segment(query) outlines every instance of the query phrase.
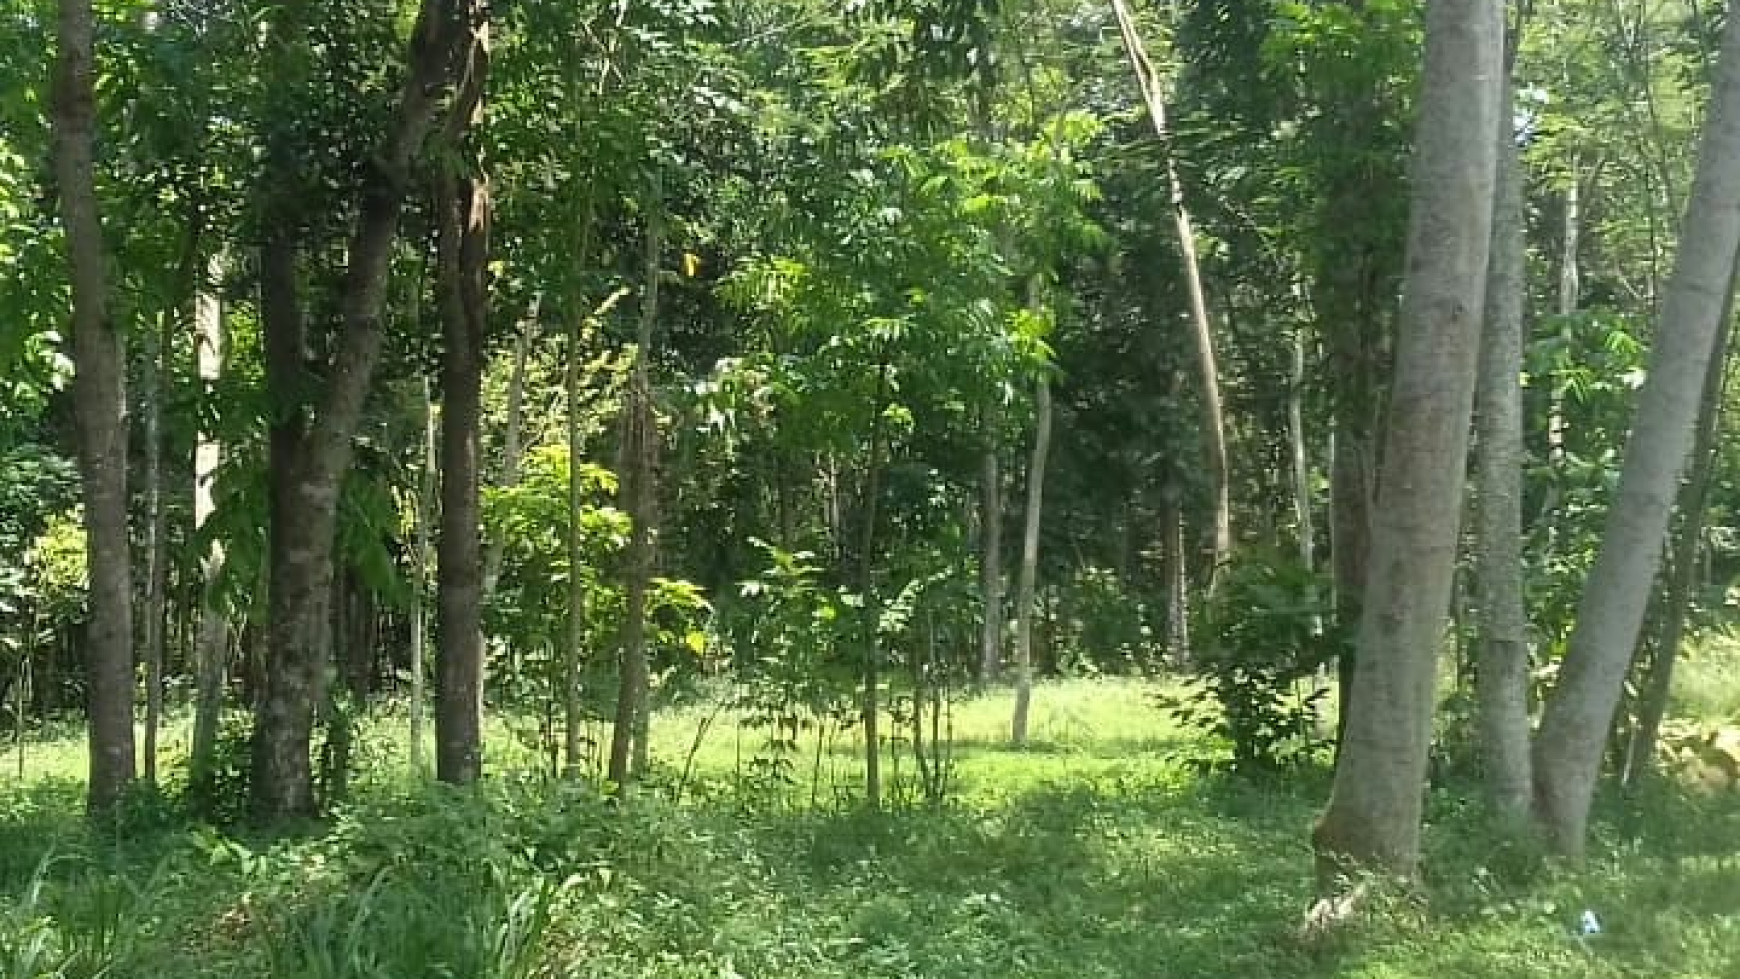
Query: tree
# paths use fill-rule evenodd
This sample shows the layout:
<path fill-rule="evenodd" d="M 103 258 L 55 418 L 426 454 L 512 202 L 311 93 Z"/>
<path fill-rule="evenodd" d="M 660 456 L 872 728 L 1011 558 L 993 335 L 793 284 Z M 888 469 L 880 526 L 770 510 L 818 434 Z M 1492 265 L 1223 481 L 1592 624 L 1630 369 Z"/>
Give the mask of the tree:
<path fill-rule="evenodd" d="M 228 655 L 228 618 L 220 593 L 220 579 L 226 558 L 223 543 L 214 536 L 201 559 L 199 623 L 194 659 L 196 697 L 194 726 L 189 756 L 189 783 L 197 787 L 208 787 L 216 746 Z M 223 311 L 217 288 L 225 270 L 223 254 L 214 253 L 196 291 L 194 312 L 196 365 L 202 403 L 210 403 L 214 387 L 222 375 L 226 345 Z M 216 435 L 202 425 L 196 439 L 194 466 L 194 530 L 203 529 L 214 511 L 213 485 L 223 458 L 223 445 Z"/>
<path fill-rule="evenodd" d="M 1503 50 L 1501 10 L 1492 0 L 1440 0 L 1427 9 L 1424 79 L 1414 154 L 1414 188 L 1396 370 L 1385 444 L 1351 699 L 1330 802 L 1313 835 L 1322 886 L 1330 887 L 1351 864 L 1411 877 L 1417 872 L 1422 795 L 1431 735 L 1436 663 L 1444 628 L 1456 555 L 1468 435 L 1480 342 L 1480 317 L 1489 248 L 1500 94 L 1497 86 Z"/>
<path fill-rule="evenodd" d="M 1659 565 L 1679 477 L 1692 448 L 1694 426 L 1740 242 L 1740 17 L 1726 22 L 1694 184 L 1687 206 L 1674 269 L 1665 292 L 1656 337 L 1625 452 L 1618 488 L 1609 512 L 1599 552 L 1584 589 L 1569 647 L 1542 717 L 1534 753 L 1534 810 L 1556 851 L 1575 857 L 1583 852 L 1589 813 L 1609 734 Z"/>
<path fill-rule="evenodd" d="M 96 125 L 94 16 L 90 0 L 60 0 L 58 27 L 59 52 L 54 85 L 54 162 L 71 275 L 73 304 L 71 327 L 75 368 L 73 387 L 80 477 L 84 504 L 89 582 L 89 619 L 86 637 L 90 736 L 88 806 L 94 813 L 112 811 L 135 776 L 133 716 L 132 605 L 127 505 L 127 444 L 122 337 L 108 314 L 106 257 L 97 199 L 93 153 Z"/>
<path fill-rule="evenodd" d="M 1035 590 L 1039 553 L 1039 535 L 1043 504 L 1044 481 L 1051 437 L 1052 418 L 1050 378 L 1042 377 L 1035 382 L 1036 419 L 1034 440 L 1027 475 L 1027 490 L 1021 560 L 1017 589 L 1017 629 L 1015 655 L 1016 697 L 1012 723 L 1012 741 L 1018 748 L 1027 744 L 1029 712 L 1033 679 L 1032 650 Z"/>

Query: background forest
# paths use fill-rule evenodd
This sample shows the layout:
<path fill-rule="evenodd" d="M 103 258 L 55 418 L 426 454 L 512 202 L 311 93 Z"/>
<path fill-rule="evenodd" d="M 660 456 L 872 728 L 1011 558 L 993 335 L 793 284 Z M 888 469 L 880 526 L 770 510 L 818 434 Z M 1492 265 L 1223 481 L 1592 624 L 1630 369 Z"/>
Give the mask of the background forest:
<path fill-rule="evenodd" d="M 498 0 L 0 0 L 0 702 L 16 761 L 0 793 L 0 971 L 12 976 L 1726 975 L 1736 968 L 1740 651 L 1731 648 L 1740 489 L 1727 372 L 1740 235 L 1740 23 L 1700 0 L 1238 0 L 1131 5 L 1125 0 Z"/>

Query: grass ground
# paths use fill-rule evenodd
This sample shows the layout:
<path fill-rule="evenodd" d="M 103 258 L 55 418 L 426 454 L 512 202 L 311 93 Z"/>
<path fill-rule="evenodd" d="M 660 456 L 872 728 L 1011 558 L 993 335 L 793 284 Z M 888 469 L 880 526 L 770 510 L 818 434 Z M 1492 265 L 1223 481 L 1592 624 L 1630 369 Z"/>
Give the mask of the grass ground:
<path fill-rule="evenodd" d="M 916 804 L 874 817 L 837 798 L 825 770 L 851 771 L 855 745 L 840 737 L 820 752 L 827 791 L 746 805 L 738 775 L 756 743 L 704 706 L 660 715 L 654 747 L 668 790 L 693 750 L 693 771 L 678 802 L 657 791 L 617 806 L 584 789 L 503 774 L 476 792 L 448 792 L 410 780 L 397 745 L 402 715 L 373 720 L 356 802 L 326 823 L 272 839 L 193 826 L 147 805 L 115 831 L 93 831 L 78 815 L 83 749 L 73 738 L 31 744 L 20 783 L 8 756 L 0 789 L 0 975 L 148 977 L 644 977 L 713 979 L 1099 977 L 1710 977 L 1740 976 L 1740 806 L 1733 797 L 1662 794 L 1605 815 L 1595 856 L 1581 869 L 1556 868 L 1496 844 L 1455 788 L 1429 795 L 1431 901 L 1396 909 L 1330 946 L 1305 948 L 1291 937 L 1310 896 L 1307 832 L 1328 788 L 1322 771 L 1264 785 L 1200 774 L 1187 762 L 1191 739 L 1168 723 L 1135 682 L 1073 681 L 1042 686 L 1036 699 L 1033 746 L 1018 752 L 1002 745 L 1010 698 L 998 694 L 961 705 L 954 718 L 960 775 L 956 800 L 941 810 Z M 528 758 L 500 728 L 492 730 L 496 770 Z M 1586 908 L 1601 920 L 1603 933 L 1578 940 L 1571 931 Z M 694 733 L 712 717 L 698 750 Z"/>

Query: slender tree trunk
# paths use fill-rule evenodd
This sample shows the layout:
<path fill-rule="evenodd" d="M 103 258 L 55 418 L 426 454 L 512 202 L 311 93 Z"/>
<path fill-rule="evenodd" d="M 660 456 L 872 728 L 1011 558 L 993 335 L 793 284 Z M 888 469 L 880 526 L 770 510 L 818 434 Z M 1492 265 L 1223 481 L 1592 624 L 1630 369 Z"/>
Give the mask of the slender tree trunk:
<path fill-rule="evenodd" d="M 1337 419 L 1331 447 L 1331 555 L 1334 584 L 1336 621 L 1346 636 L 1357 631 L 1371 556 L 1373 511 L 1377 483 L 1375 442 L 1363 423 L 1370 420 L 1365 413 L 1348 406 Z M 1338 709 L 1336 736 L 1337 752 L 1344 740 L 1358 651 L 1349 643 L 1340 650 L 1337 661 Z"/>
<path fill-rule="evenodd" d="M 617 786 L 627 786 L 645 765 L 634 765 L 636 755 L 644 758 L 648 696 L 648 659 L 646 645 L 646 602 L 653 569 L 653 537 L 655 489 L 655 458 L 658 442 L 650 379 L 653 329 L 658 315 L 660 260 L 664 231 L 654 203 L 645 232 L 645 288 L 632 378 L 625 420 L 626 496 L 632 527 L 629 546 L 619 692 L 609 763 L 609 780 Z"/>
<path fill-rule="evenodd" d="M 214 539 L 202 561 L 199 624 L 195 650 L 196 706 L 189 765 L 189 782 L 196 787 L 208 786 L 211 777 L 217 734 L 222 710 L 228 652 L 228 623 L 218 587 L 226 556 L 222 544 Z M 219 252 L 210 258 L 205 278 L 195 297 L 196 364 L 202 405 L 215 397 L 214 387 L 222 376 L 226 339 L 218 288 L 225 272 L 225 257 Z M 222 459 L 222 445 L 214 433 L 201 429 L 195 446 L 194 528 L 203 528 L 214 511 L 213 484 Z"/>
<path fill-rule="evenodd" d="M 1292 348 L 1292 372 L 1287 401 L 1288 428 L 1293 488 L 1294 506 L 1298 537 L 1298 550 L 1302 566 L 1310 572 L 1316 569 L 1315 541 L 1315 526 L 1313 514 L 1310 461 L 1307 447 L 1308 443 L 1304 422 L 1303 403 L 1306 363 L 1305 339 L 1302 333 L 1294 337 Z"/>
<path fill-rule="evenodd" d="M 491 198 L 480 160 L 468 145 L 468 135 L 481 117 L 488 66 L 488 27 L 483 0 L 461 0 L 459 14 L 464 21 L 451 73 L 459 82 L 442 141 L 457 160 L 439 175 L 438 261 L 443 329 L 441 531 L 438 570 L 438 631 L 436 731 L 436 773 L 439 780 L 460 785 L 477 781 L 482 771 L 481 709 L 484 655 L 482 624 L 484 577 L 481 531 L 479 446 L 484 345 L 488 321 L 488 271 Z"/>
<path fill-rule="evenodd" d="M 1191 311 L 1204 416 L 1203 429 L 1215 499 L 1214 509 L 1213 560 L 1210 590 L 1231 550 L 1230 476 L 1212 324 L 1196 251 L 1193 223 L 1185 202 L 1182 185 L 1170 147 L 1163 84 L 1148 55 L 1134 19 L 1124 0 L 1112 0 L 1130 65 L 1140 86 L 1154 131 L 1166 150 L 1166 176 Z"/>
<path fill-rule="evenodd" d="M 143 731 L 143 781 L 155 785 L 157 781 L 157 754 L 163 707 L 163 688 L 167 617 L 167 512 L 163 489 L 163 416 L 164 378 L 169 364 L 174 318 L 164 314 L 157 334 L 148 334 L 144 357 L 141 399 L 144 410 L 144 506 L 146 515 L 144 608 L 140 611 L 141 657 L 144 668 L 146 710 Z"/>
<path fill-rule="evenodd" d="M 1189 605 L 1188 572 L 1183 518 L 1179 504 L 1179 493 L 1175 485 L 1169 483 L 1161 488 L 1162 501 L 1159 520 L 1162 537 L 1162 562 L 1161 575 L 1166 592 L 1167 613 L 1166 646 L 1168 657 L 1174 665 L 1183 666 L 1190 658 Z"/>
<path fill-rule="evenodd" d="M 584 446 L 580 412 L 584 321 L 576 302 L 570 313 L 566 353 L 567 445 L 568 479 L 566 546 L 569 571 L 567 586 L 566 634 L 562 649 L 564 740 L 563 776 L 577 780 L 581 774 L 584 736 L 580 683 L 584 639 L 586 596 L 583 574 L 585 560 L 582 521 L 584 502 L 582 475 Z M 582 213 L 577 262 L 583 263 L 589 259 L 593 213 L 590 192 Z"/>
<path fill-rule="evenodd" d="M 283 122 L 267 139 L 264 180 L 270 202 L 262 261 L 262 319 L 266 336 L 268 383 L 279 411 L 271 435 L 271 569 L 267 664 L 256 716 L 251 787 L 256 815 L 267 820 L 313 814 L 316 804 L 309 750 L 317 695 L 330 643 L 328 613 L 339 488 L 353 458 L 353 442 L 385 335 L 380 315 L 413 159 L 421 150 L 447 86 L 457 0 L 423 0 L 411 36 L 408 68 L 380 145 L 367 161 L 340 299 L 341 329 L 317 406 L 304 404 L 303 323 L 296 290 L 301 171 L 298 142 L 307 136 Z M 308 30 L 297 7 L 289 7 L 270 32 L 281 85 L 297 95 L 308 81 Z"/>
<path fill-rule="evenodd" d="M 1032 654 L 1034 607 L 1044 482 L 1051 435 L 1052 409 L 1049 379 L 1041 378 L 1036 385 L 1036 411 L 1035 436 L 1027 477 L 1027 492 L 1020 566 L 1017 589 L 1015 667 L 1016 680 L 1015 703 L 1011 726 L 1012 742 L 1016 747 L 1025 747 L 1027 743 L 1033 676 Z"/>
<path fill-rule="evenodd" d="M 1002 552 L 1002 497 L 1000 460 L 996 444 L 998 412 L 994 403 L 988 402 L 985 408 L 984 433 L 986 444 L 981 457 L 981 591 L 983 610 L 981 638 L 980 675 L 983 682 L 995 682 L 1002 667 L 1001 641 L 1004 624 Z"/>
<path fill-rule="evenodd" d="M 862 667 L 864 689 L 861 707 L 861 719 L 864 733 L 866 805 L 873 811 L 882 808 L 882 788 L 879 724 L 880 718 L 880 607 L 875 594 L 874 558 L 883 456 L 884 416 L 888 391 L 888 367 L 885 360 L 878 364 L 875 394 L 871 406 L 870 444 L 865 476 L 864 518 L 859 569 L 865 649 Z"/>
<path fill-rule="evenodd" d="M 1643 388 L 1627 445 L 1619 486 L 1609 513 L 1600 552 L 1587 580 L 1569 647 L 1544 714 L 1535 750 L 1535 811 L 1558 852 L 1580 856 L 1601 761 L 1659 563 L 1679 476 L 1691 451 L 1703 382 L 1712 356 L 1740 239 L 1740 17 L 1726 25 L 1692 193 Z"/>
<path fill-rule="evenodd" d="M 1321 886 L 1334 887 L 1350 864 L 1413 878 L 1417 870 L 1422 799 L 1431 731 L 1437 658 L 1441 647 L 1456 556 L 1466 456 L 1480 342 L 1480 319 L 1489 247 L 1503 46 L 1501 9 L 1493 0 L 1438 0 L 1427 8 L 1424 80 L 1413 162 L 1413 199 L 1394 393 L 1389 418 L 1353 687 L 1330 803 L 1314 834 Z"/>
<path fill-rule="evenodd" d="M 1570 317 L 1578 311 L 1580 300 L 1580 276 L 1579 263 L 1581 214 L 1578 159 L 1574 155 L 1569 162 L 1570 179 L 1564 192 L 1560 270 L 1558 288 L 1557 312 L 1562 317 Z M 1550 396 L 1547 436 L 1547 459 L 1555 470 L 1563 463 L 1565 431 L 1563 390 L 1554 383 Z M 1570 329 L 1568 325 L 1561 327 L 1564 339 L 1570 339 Z"/>
<path fill-rule="evenodd" d="M 424 730 L 425 690 L 428 627 L 427 618 L 427 592 L 432 551 L 430 530 L 437 487 L 437 421 L 428 381 L 425 377 L 422 387 L 422 460 L 414 517 L 414 560 L 410 615 L 411 621 L 409 715 L 410 758 L 412 771 L 420 777 L 427 771 Z"/>
<path fill-rule="evenodd" d="M 1526 819 L 1532 790 L 1530 766 L 1529 660 L 1522 586 L 1522 411 L 1523 299 L 1526 286 L 1522 172 L 1510 108 L 1511 86 L 1507 69 L 1496 139 L 1498 156 L 1477 407 L 1477 564 L 1480 646 L 1477 678 L 1481 743 L 1488 797 L 1497 810 L 1509 817 Z"/>
<path fill-rule="evenodd" d="M 507 396 L 507 415 L 503 446 L 503 459 L 498 484 L 502 488 L 518 487 L 523 453 L 524 396 L 529 359 L 534 335 L 537 329 L 543 297 L 539 293 L 533 300 L 516 334 L 513 365 Z M 498 586 L 503 558 L 503 541 L 496 539 L 485 542 L 483 565 L 483 602 L 487 606 Z"/>
<path fill-rule="evenodd" d="M 112 811 L 136 773 L 133 722 L 132 602 L 127 504 L 127 438 L 122 341 L 107 311 L 107 264 L 95 188 L 95 21 L 90 0 L 60 0 L 58 27 L 58 57 L 54 80 L 53 133 L 54 161 L 72 283 L 73 398 L 86 529 L 89 577 L 86 663 L 90 736 L 87 804 L 94 814 Z"/>
<path fill-rule="evenodd" d="M 1673 675 L 1685 629 L 1688 609 L 1698 575 L 1700 550 L 1703 540 L 1708 497 L 1720 457 L 1719 432 L 1726 389 L 1727 360 L 1733 329 L 1734 284 L 1732 278 L 1718 333 L 1717 346 L 1706 373 L 1693 450 L 1692 472 L 1680 495 L 1680 527 L 1674 543 L 1670 577 L 1663 592 L 1661 624 L 1639 698 L 1637 718 L 1627 743 L 1623 782 L 1628 789 L 1638 785 L 1652 768 L 1660 727 L 1669 705 Z M 1740 279 L 1740 262 L 1732 275 Z"/>

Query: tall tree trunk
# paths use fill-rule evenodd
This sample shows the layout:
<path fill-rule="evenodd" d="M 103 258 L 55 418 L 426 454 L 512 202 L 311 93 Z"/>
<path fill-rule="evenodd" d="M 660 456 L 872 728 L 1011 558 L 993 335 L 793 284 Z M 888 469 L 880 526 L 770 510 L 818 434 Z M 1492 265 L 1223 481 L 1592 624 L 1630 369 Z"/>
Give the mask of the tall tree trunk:
<path fill-rule="evenodd" d="M 301 223 L 299 141 L 312 137 L 283 122 L 267 138 L 263 181 L 269 201 L 262 258 L 262 321 L 266 337 L 268 386 L 278 409 L 270 444 L 271 489 L 270 598 L 265 682 L 256 713 L 250 786 L 256 815 L 268 820 L 313 814 L 316 808 L 310 754 L 314 709 L 330 641 L 327 616 L 339 491 L 354 454 L 353 442 L 385 335 L 380 315 L 413 159 L 422 149 L 448 82 L 457 0 L 422 0 L 410 41 L 408 67 L 381 142 L 366 162 L 340 299 L 341 327 L 316 406 L 305 404 L 303 323 L 297 292 L 298 227 Z M 294 5 L 273 25 L 270 42 L 279 84 L 297 97 L 308 82 L 308 26 Z"/>
<path fill-rule="evenodd" d="M 1560 317 L 1569 317 L 1577 312 L 1580 302 L 1581 281 L 1579 265 L 1581 219 L 1579 163 L 1574 154 L 1569 162 L 1570 179 L 1565 189 L 1563 201 L 1561 255 L 1559 275 L 1557 311 Z M 1549 463 L 1556 471 L 1563 461 L 1565 432 L 1563 390 L 1555 382 L 1550 393 L 1547 433 L 1547 455 Z M 1569 325 L 1561 326 L 1562 336 L 1569 341 L 1571 333 Z"/>
<path fill-rule="evenodd" d="M 1316 569 L 1315 529 L 1312 500 L 1311 471 L 1303 408 L 1303 392 L 1306 379 L 1306 355 L 1304 335 L 1296 334 L 1292 344 L 1292 371 L 1287 400 L 1288 429 L 1295 515 L 1298 537 L 1298 551 L 1302 566 L 1310 572 Z"/>
<path fill-rule="evenodd" d="M 141 654 L 144 670 L 146 708 L 143 732 L 143 780 L 156 785 L 159 734 L 162 720 L 165 647 L 168 620 L 167 581 L 167 510 L 163 489 L 163 413 L 164 381 L 170 362 L 173 316 L 163 314 L 157 334 L 148 334 L 144 357 L 141 399 L 144 411 L 144 466 L 146 531 L 145 538 L 145 583 L 144 606 L 140 615 Z"/>
<path fill-rule="evenodd" d="M 1033 677 L 1032 655 L 1034 607 L 1044 482 L 1051 435 L 1052 409 L 1049 379 L 1041 378 L 1036 385 L 1036 409 L 1035 436 L 1027 476 L 1027 491 L 1021 557 L 1017 589 L 1015 668 L 1016 680 L 1015 703 L 1011 727 L 1012 743 L 1017 747 L 1025 747 L 1028 740 L 1029 715 Z"/>
<path fill-rule="evenodd" d="M 1740 237 L 1740 18 L 1731 18 L 1726 26 L 1692 192 L 1644 383 L 1598 557 L 1586 582 L 1575 627 L 1554 690 L 1545 709 L 1535 751 L 1535 807 L 1556 851 L 1580 856 L 1604 750 L 1660 559 L 1678 480 L 1690 452 L 1704 378 L 1712 356 Z"/>
<path fill-rule="evenodd" d="M 437 489 L 437 421 L 428 381 L 425 377 L 422 386 L 422 456 L 414 515 L 414 557 L 410 617 L 411 621 L 409 715 L 410 760 L 413 773 L 422 776 L 427 770 L 424 733 L 425 687 L 428 630 L 427 613 L 427 592 L 432 551 L 430 530 Z"/>
<path fill-rule="evenodd" d="M 218 587 L 226 556 L 222 543 L 213 539 L 202 561 L 199 624 L 195 650 L 196 706 L 189 762 L 189 782 L 196 787 L 207 787 L 211 777 L 218 729 L 222 710 L 228 652 L 228 623 Z M 218 289 L 226 270 L 222 252 L 212 254 L 195 300 L 196 364 L 202 405 L 215 397 L 215 386 L 222 376 L 226 345 L 224 323 Z M 214 510 L 213 483 L 222 459 L 222 445 L 215 434 L 201 428 L 195 446 L 194 530 L 203 528 Z M 202 419 L 211 413 L 202 410 Z"/>
<path fill-rule="evenodd" d="M 627 786 L 640 772 L 634 761 L 637 754 L 644 756 L 648 699 L 648 659 L 646 645 L 646 602 L 653 569 L 653 525 L 655 518 L 655 458 L 658 442 L 650 379 L 653 329 L 658 315 L 660 260 L 664 235 L 656 201 L 648 213 L 645 235 L 645 286 L 634 366 L 624 424 L 625 488 L 632 529 L 629 545 L 619 689 L 607 777 L 617 786 Z"/>
<path fill-rule="evenodd" d="M 90 736 L 87 805 L 94 814 L 112 811 L 136 773 L 133 718 L 132 604 L 127 504 L 127 437 L 122 340 L 107 314 L 107 265 L 95 187 L 95 23 L 90 0 L 60 0 L 53 114 L 54 161 L 72 285 L 71 329 L 75 368 L 73 389 L 78 458 L 85 515 L 89 577 L 86 663 Z"/>
<path fill-rule="evenodd" d="M 1337 418 L 1331 446 L 1331 483 L 1330 488 L 1331 556 L 1336 622 L 1344 635 L 1352 635 L 1358 629 L 1371 556 L 1373 511 L 1377 485 L 1377 453 L 1375 440 L 1367 426 L 1377 413 L 1345 405 Z M 1357 652 L 1353 644 L 1344 644 L 1337 658 L 1337 685 L 1338 705 L 1336 740 L 1338 754 L 1345 737 L 1348 714 L 1347 705 L 1351 702 Z"/>
<path fill-rule="evenodd" d="M 582 517 L 584 505 L 582 474 L 584 445 L 580 409 L 585 317 L 580 312 L 576 296 L 568 325 L 566 357 L 566 428 L 568 475 L 566 545 L 569 573 L 567 587 L 566 632 L 561 658 L 563 671 L 562 695 L 564 727 L 563 775 L 576 780 L 581 774 L 584 735 L 580 683 L 584 639 L 586 596 L 583 574 L 584 560 Z M 576 261 L 583 266 L 590 256 L 593 208 L 589 192 L 584 206 Z"/>
<path fill-rule="evenodd" d="M 1413 162 L 1413 198 L 1394 393 L 1389 416 L 1353 687 L 1330 803 L 1314 834 L 1321 886 L 1335 886 L 1349 864 L 1412 877 L 1417 871 L 1422 798 L 1431 729 L 1437 656 L 1441 648 L 1455 562 L 1489 244 L 1503 45 L 1501 9 L 1493 0 L 1438 0 L 1427 8 L 1424 80 Z"/>
<path fill-rule="evenodd" d="M 482 619 L 484 576 L 481 531 L 479 448 L 484 344 L 488 320 L 488 270 L 491 200 L 487 179 L 467 137 L 483 112 L 483 93 L 488 71 L 488 27 L 483 0 L 461 0 L 459 14 L 463 23 L 451 73 L 459 83 L 442 141 L 456 160 L 439 173 L 438 261 L 443 331 L 441 529 L 438 569 L 438 630 L 436 732 L 436 776 L 443 782 L 466 785 L 479 779 L 482 765 L 481 710 L 484 653 Z"/>
<path fill-rule="evenodd" d="M 535 296 L 515 336 L 514 360 L 508 388 L 502 465 L 498 480 L 499 488 L 518 487 L 523 453 L 524 395 L 531 348 L 541 312 L 542 298 L 541 294 Z M 498 586 L 503 558 L 503 540 L 495 539 L 486 541 L 484 548 L 482 598 L 486 607 Z"/>
<path fill-rule="evenodd" d="M 1512 818 L 1526 818 L 1532 789 L 1530 767 L 1529 662 L 1522 585 L 1522 411 L 1523 299 L 1526 286 L 1522 172 L 1511 113 L 1511 84 L 1507 68 L 1497 132 L 1497 170 L 1476 413 L 1477 433 L 1477 579 L 1479 591 L 1479 665 L 1477 674 L 1480 738 L 1487 794 L 1498 811 Z"/>
<path fill-rule="evenodd" d="M 981 535 L 981 592 L 983 611 L 981 638 L 980 675 L 983 682 L 995 682 L 1002 667 L 1001 642 L 1004 624 L 1002 552 L 1002 497 L 1000 460 L 996 443 L 996 432 L 999 413 L 994 401 L 987 401 L 983 425 L 986 443 L 981 456 L 981 498 L 980 513 Z"/>
<path fill-rule="evenodd" d="M 1204 414 L 1203 431 L 1214 494 L 1213 563 L 1210 580 L 1210 590 L 1231 550 L 1230 475 L 1212 324 L 1196 251 L 1193 225 L 1171 149 L 1162 81 L 1148 55 L 1136 23 L 1124 0 L 1112 0 L 1129 62 L 1141 89 L 1153 129 L 1165 150 L 1168 190 L 1190 306 Z"/>
<path fill-rule="evenodd" d="M 1171 663 L 1181 666 L 1189 661 L 1190 654 L 1188 566 L 1183 517 L 1179 503 L 1179 491 L 1175 484 L 1168 483 L 1160 489 L 1162 499 L 1159 521 L 1162 538 L 1162 561 L 1161 576 L 1166 592 L 1166 650 Z"/>
<path fill-rule="evenodd" d="M 1719 328 L 1716 348 L 1705 377 L 1693 451 L 1692 472 L 1679 498 L 1680 525 L 1673 546 L 1669 580 L 1661 595 L 1661 622 L 1639 698 L 1637 719 L 1627 743 L 1622 783 L 1629 789 L 1639 784 L 1652 768 L 1659 734 L 1670 700 L 1673 675 L 1683 637 L 1692 593 L 1697 579 L 1709 493 L 1720 456 L 1719 434 L 1727 382 L 1727 360 L 1733 329 L 1734 279 L 1740 279 L 1740 262 L 1736 263 Z"/>
<path fill-rule="evenodd" d="M 888 394 L 888 364 L 883 360 L 878 364 L 875 393 L 871 405 L 870 444 L 864 482 L 864 520 L 862 529 L 859 577 L 865 650 L 862 666 L 864 690 L 861 705 L 861 719 L 864 735 L 866 804 L 872 811 L 881 809 L 882 791 L 880 744 L 880 606 L 875 593 L 875 566 L 874 555 L 879 507 L 886 401 Z"/>

